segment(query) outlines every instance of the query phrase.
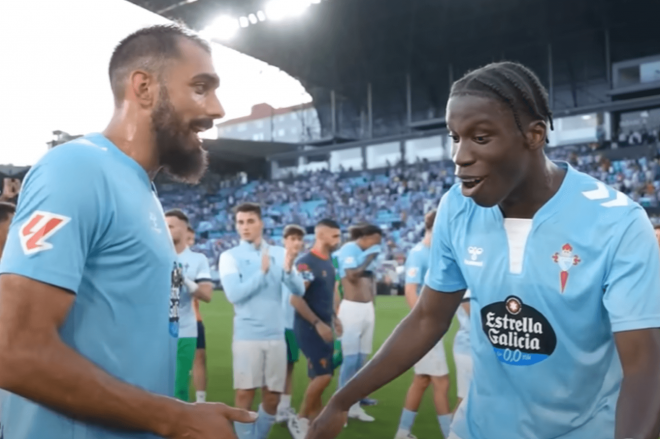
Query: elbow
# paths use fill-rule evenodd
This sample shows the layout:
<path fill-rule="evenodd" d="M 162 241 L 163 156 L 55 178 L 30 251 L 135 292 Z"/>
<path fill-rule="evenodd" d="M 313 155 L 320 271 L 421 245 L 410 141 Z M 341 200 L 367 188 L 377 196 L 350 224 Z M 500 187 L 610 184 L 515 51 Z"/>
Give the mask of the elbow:
<path fill-rule="evenodd" d="M 198 299 L 206 303 L 210 303 L 212 299 L 213 292 L 212 287 L 202 287 L 198 292 Z"/>

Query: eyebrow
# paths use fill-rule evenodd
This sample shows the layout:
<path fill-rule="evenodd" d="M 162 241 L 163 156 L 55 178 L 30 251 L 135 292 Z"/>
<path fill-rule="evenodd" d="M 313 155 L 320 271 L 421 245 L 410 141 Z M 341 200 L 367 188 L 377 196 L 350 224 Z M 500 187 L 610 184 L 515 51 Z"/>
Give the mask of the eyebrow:
<path fill-rule="evenodd" d="M 197 75 L 192 78 L 192 82 L 200 81 L 204 81 L 208 82 L 217 87 L 220 83 L 220 79 L 219 78 L 216 74 L 206 73 L 202 73 Z"/>

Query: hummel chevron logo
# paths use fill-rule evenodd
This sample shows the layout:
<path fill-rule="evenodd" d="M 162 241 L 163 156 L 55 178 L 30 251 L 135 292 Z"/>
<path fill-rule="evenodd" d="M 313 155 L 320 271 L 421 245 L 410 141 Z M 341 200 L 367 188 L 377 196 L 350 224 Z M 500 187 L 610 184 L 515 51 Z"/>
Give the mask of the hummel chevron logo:
<path fill-rule="evenodd" d="M 597 182 L 597 189 L 589 191 L 581 192 L 584 196 L 591 200 L 597 200 L 609 198 L 610 196 L 609 192 L 605 184 L 601 182 Z"/>
<path fill-rule="evenodd" d="M 611 197 L 610 193 L 606 185 L 602 182 L 598 182 L 596 189 L 588 191 L 583 191 L 582 194 L 587 198 L 591 200 L 603 200 L 607 199 Z M 616 198 L 612 200 L 601 203 L 601 206 L 609 208 L 614 207 L 628 206 L 628 197 L 623 194 L 623 193 L 616 191 Z"/>

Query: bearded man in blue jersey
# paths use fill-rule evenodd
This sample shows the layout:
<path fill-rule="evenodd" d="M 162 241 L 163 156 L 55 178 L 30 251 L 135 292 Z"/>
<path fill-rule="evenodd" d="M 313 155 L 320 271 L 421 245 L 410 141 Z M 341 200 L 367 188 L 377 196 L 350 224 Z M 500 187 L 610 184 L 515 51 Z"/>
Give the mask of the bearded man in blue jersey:
<path fill-rule="evenodd" d="M 408 370 L 445 334 L 467 288 L 471 290 L 471 345 L 474 369 L 468 395 L 457 412 L 449 439 L 552 439 L 656 439 L 660 433 L 660 256 L 651 224 L 643 208 L 619 192 L 563 163 L 550 161 L 543 152 L 552 118 L 546 90 L 532 71 L 518 63 L 495 63 L 468 73 L 453 85 L 447 107 L 447 125 L 453 141 L 453 158 L 460 181 L 443 196 L 439 206 L 431 244 L 430 269 L 419 302 L 366 367 L 334 396 L 310 429 L 309 439 L 335 438 L 342 429 L 344 414 L 356 401 Z"/>
<path fill-rule="evenodd" d="M 206 155 L 197 133 L 213 126 L 213 120 L 225 116 L 215 92 L 220 80 L 215 72 L 208 43 L 178 26 L 155 26 L 136 31 L 117 45 L 110 62 L 109 75 L 115 102 L 114 115 L 104 133 L 91 134 L 50 150 L 27 174 L 0 266 L 0 387 L 12 392 L 3 405 L 1 437 L 16 439 L 69 439 L 184 438 L 211 439 L 234 436 L 231 421 L 248 422 L 256 417 L 244 410 L 231 409 L 222 404 L 189 404 L 173 399 L 178 332 L 178 300 L 183 279 L 161 207 L 153 187 L 153 180 L 160 169 L 183 181 L 197 182 L 205 169 Z"/>

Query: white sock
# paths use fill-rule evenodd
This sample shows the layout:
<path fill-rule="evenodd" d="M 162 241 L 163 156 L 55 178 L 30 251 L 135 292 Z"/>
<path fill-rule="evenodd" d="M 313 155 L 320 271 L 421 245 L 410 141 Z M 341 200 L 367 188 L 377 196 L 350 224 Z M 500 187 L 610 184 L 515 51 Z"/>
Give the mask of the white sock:
<path fill-rule="evenodd" d="M 291 395 L 281 394 L 280 397 L 280 401 L 278 405 L 278 411 L 285 410 L 291 407 Z"/>
<path fill-rule="evenodd" d="M 196 391 L 196 402 L 200 403 L 202 402 L 206 402 L 206 392 L 204 391 Z"/>

